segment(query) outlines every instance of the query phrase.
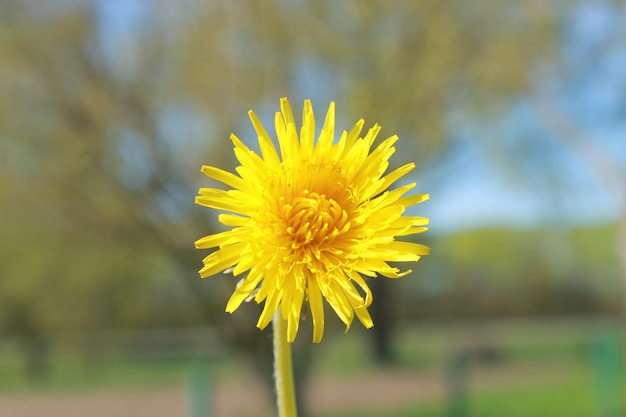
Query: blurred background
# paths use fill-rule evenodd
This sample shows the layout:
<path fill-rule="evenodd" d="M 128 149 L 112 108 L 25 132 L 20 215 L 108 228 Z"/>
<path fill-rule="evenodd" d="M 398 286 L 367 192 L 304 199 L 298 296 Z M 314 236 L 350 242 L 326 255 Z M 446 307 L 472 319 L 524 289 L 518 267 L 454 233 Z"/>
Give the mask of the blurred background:
<path fill-rule="evenodd" d="M 415 207 L 414 214 L 431 217 L 431 231 L 415 238 L 432 247 L 432 255 L 420 261 L 412 275 L 397 281 L 374 280 L 374 329 L 365 332 L 357 323 L 347 335 L 330 313 L 324 342 L 312 346 L 308 319 L 294 346 L 301 416 L 570 416 L 623 416 L 624 412 L 623 355 L 623 317 L 626 305 L 626 8 L 624 1 L 574 0 L 503 2 L 495 0 L 313 1 L 0 0 L 0 415 L 12 417 L 111 416 L 274 416 L 271 380 L 270 332 L 254 328 L 260 306 L 248 303 L 231 316 L 223 308 L 236 282 L 227 276 L 200 280 L 197 272 L 206 253 L 194 250 L 193 241 L 221 229 L 215 214 L 192 203 L 199 187 L 217 186 L 199 172 L 202 163 L 232 169 L 236 164 L 228 136 L 232 131 L 255 149 L 256 136 L 245 113 L 253 108 L 270 132 L 280 97 L 288 96 L 297 114 L 307 97 L 322 121 L 330 100 L 337 102 L 338 131 L 349 129 L 360 118 L 382 125 L 381 136 L 401 135 L 392 168 L 415 160 L 418 191 L 431 193 L 431 201 Z"/>

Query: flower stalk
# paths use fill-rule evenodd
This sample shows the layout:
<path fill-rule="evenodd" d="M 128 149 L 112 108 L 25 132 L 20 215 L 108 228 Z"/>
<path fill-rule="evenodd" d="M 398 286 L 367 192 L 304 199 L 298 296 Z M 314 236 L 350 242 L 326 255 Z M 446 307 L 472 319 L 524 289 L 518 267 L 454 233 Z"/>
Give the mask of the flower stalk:
<path fill-rule="evenodd" d="M 287 336 L 287 321 L 282 319 L 278 310 L 273 317 L 273 338 L 274 360 L 274 376 L 276 391 L 278 414 L 279 417 L 297 417 L 296 401 L 291 352 L 291 345 L 288 341 Z"/>

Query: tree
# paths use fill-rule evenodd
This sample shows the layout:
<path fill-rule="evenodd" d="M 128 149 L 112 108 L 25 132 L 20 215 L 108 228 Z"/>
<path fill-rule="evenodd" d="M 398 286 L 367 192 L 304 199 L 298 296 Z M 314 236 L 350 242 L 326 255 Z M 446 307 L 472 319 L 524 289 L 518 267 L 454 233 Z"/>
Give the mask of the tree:
<path fill-rule="evenodd" d="M 261 337 L 248 318 L 256 313 L 254 306 L 232 318 L 223 315 L 223 305 L 235 283 L 229 279 L 199 280 L 196 274 L 202 255 L 192 250 L 192 241 L 220 227 L 191 204 L 197 188 L 206 184 L 198 172 L 200 165 L 235 165 L 227 138 L 232 130 L 251 144 L 255 142 L 244 116 L 249 107 L 257 109 L 262 119 L 271 119 L 266 108 L 275 109 L 279 96 L 311 97 L 319 114 L 329 100 L 337 100 L 340 126 L 349 127 L 360 117 L 383 126 L 383 134 L 399 133 L 408 144 L 395 162 L 441 160 L 455 139 L 449 123 L 491 113 L 529 88 L 533 68 L 547 58 L 555 38 L 555 12 L 539 2 L 511 5 L 493 0 L 470 5 L 462 1 L 283 2 L 279 1 L 146 3 L 81 1 L 36 2 L 0 1 L 0 90 L 5 98 L 0 104 L 0 180 L 2 184 L 0 216 L 13 220 L 4 228 L 0 289 L 0 308 L 6 329 L 33 343 L 60 332 L 122 327 L 210 323 L 218 327 L 222 335 L 252 356 Z M 28 319 L 16 321 L 17 311 Z"/>

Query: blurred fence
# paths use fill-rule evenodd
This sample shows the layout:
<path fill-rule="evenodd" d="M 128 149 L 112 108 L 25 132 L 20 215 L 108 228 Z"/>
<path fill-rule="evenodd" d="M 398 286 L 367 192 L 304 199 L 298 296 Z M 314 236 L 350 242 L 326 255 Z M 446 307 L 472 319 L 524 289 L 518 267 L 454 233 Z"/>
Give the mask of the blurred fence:
<path fill-rule="evenodd" d="M 324 406 L 311 401 L 311 416 L 371 415 L 362 410 L 346 411 L 350 391 L 359 395 L 358 403 L 375 410 L 379 408 L 387 410 L 385 415 L 394 416 L 394 407 L 415 407 L 415 416 L 482 417 L 516 415 L 528 410 L 543 416 L 578 415 L 604 417 L 624 416 L 624 381 L 623 362 L 625 333 L 620 318 L 594 317 L 564 317 L 539 319 L 409 323 L 400 329 L 396 345 L 397 365 L 383 370 L 367 359 L 370 347 L 362 337 L 365 332 L 329 338 L 320 346 L 307 392 L 319 394 L 321 389 L 337 385 L 334 397 L 322 396 Z M 136 380 L 149 385 L 160 379 L 182 392 L 178 399 L 180 412 L 191 417 L 213 417 L 247 415 L 216 403 L 216 395 L 229 396 L 231 405 L 248 401 L 258 408 L 260 416 L 271 415 L 271 399 L 257 404 L 254 395 L 269 396 L 269 392 L 249 385 L 239 375 L 241 358 L 225 349 L 211 329 L 190 329 L 166 329 L 102 333 L 89 336 L 59 337 L 58 353 L 52 359 L 63 362 L 73 355 L 84 355 L 81 349 L 98 346 L 98 351 L 91 351 L 81 360 L 102 362 L 85 373 L 96 372 L 118 366 L 124 369 L 116 377 L 145 371 L 145 378 Z M 15 368 L 15 347 L 4 341 L 0 345 L 0 416 L 7 403 L 6 399 L 25 391 L 32 392 L 32 386 L 24 385 L 11 388 L 5 378 L 19 376 Z M 86 392 L 112 389 L 120 386 L 130 394 L 141 387 L 113 378 L 107 382 L 98 381 L 87 391 L 75 391 L 77 385 L 69 386 L 78 397 Z M 380 384 L 399 384 L 399 391 L 406 391 L 406 398 L 394 397 L 394 403 L 384 405 L 376 380 L 381 374 Z M 561 385 L 569 387 L 575 379 L 575 390 L 552 395 L 550 390 Z M 545 388 L 546 393 L 537 405 L 532 405 L 533 393 Z M 579 408 L 579 414 L 568 414 L 567 401 Z M 231 391 L 220 389 L 225 378 L 232 381 Z M 36 417 L 59 417 L 64 414 L 19 414 Z M 355 369 L 345 365 L 354 357 L 360 358 Z M 512 393 L 507 403 L 496 399 L 503 393 Z M 412 394 L 405 385 L 420 381 Z M 94 382 L 87 379 L 79 384 L 81 390 Z M 491 409 L 480 405 L 485 402 L 492 402 Z M 158 401 L 152 398 L 150 406 L 157 407 Z M 175 372 L 163 371 L 169 366 L 175 367 Z M 507 415 L 507 407 L 519 411 Z M 501 406 L 501 415 L 492 410 Z M 141 370 L 131 368 L 141 363 Z M 347 383 L 354 391 L 346 390 Z M 432 389 L 423 389 L 429 383 Z M 225 362 L 228 372 L 223 372 Z"/>

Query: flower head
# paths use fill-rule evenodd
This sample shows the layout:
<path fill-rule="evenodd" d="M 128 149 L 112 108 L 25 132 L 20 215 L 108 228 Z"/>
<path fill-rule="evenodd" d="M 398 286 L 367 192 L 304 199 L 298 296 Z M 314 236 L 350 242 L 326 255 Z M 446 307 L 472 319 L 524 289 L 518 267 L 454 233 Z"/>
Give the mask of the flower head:
<path fill-rule="evenodd" d="M 257 116 L 250 110 L 249 115 L 258 136 L 261 155 L 255 153 L 233 134 L 234 152 L 240 164 L 234 174 L 209 165 L 201 167 L 204 174 L 232 188 L 228 191 L 201 187 L 196 204 L 227 212 L 219 215 L 219 221 L 232 229 L 199 239 L 195 244 L 200 249 L 218 248 L 205 258 L 200 274 L 204 278 L 231 268 L 234 275 L 247 274 L 240 282 L 226 306 L 227 313 L 236 310 L 244 300 L 251 298 L 264 306 L 256 327 L 265 328 L 277 310 L 288 323 L 287 339 L 290 343 L 296 338 L 303 303 L 308 302 L 313 322 L 313 342 L 320 342 L 324 329 L 324 299 L 349 329 L 355 315 L 367 329 L 374 325 L 367 309 L 372 301 L 372 294 L 363 276 L 398 278 L 410 273 L 391 266 L 387 262 L 416 261 L 430 251 L 427 246 L 395 238 L 425 231 L 428 218 L 402 215 L 407 207 L 429 199 L 427 194 L 404 195 L 414 187 L 414 183 L 388 190 L 390 186 L 414 168 L 412 162 L 385 175 L 398 136 L 392 136 L 370 151 L 380 127 L 376 124 L 362 137 L 363 120 L 358 121 L 350 132 L 343 132 L 338 142 L 334 144 L 335 106 L 331 102 L 319 138 L 315 142 L 315 121 L 310 101 L 305 100 L 300 135 L 287 99 L 281 99 L 281 112 L 276 114 L 275 126 L 280 155 Z"/>

